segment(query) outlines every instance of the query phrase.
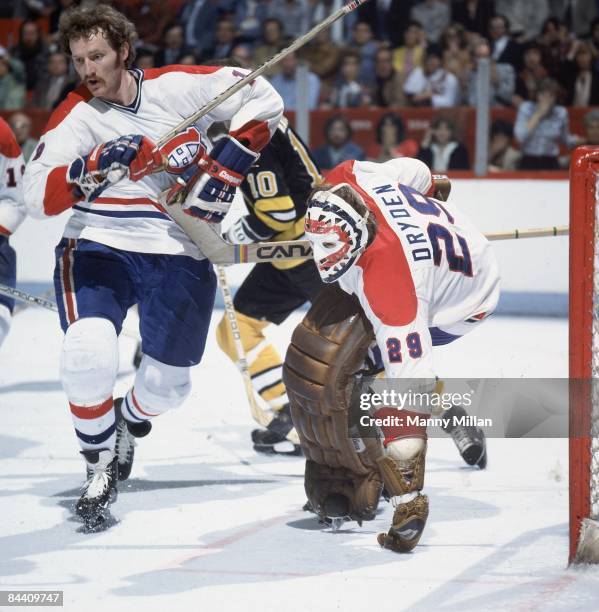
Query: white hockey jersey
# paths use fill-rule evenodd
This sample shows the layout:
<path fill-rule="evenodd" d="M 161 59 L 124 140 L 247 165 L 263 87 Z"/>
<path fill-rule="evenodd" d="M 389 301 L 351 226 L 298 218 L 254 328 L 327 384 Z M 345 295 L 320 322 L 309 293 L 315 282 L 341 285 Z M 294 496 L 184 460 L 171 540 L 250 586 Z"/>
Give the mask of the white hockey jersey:
<path fill-rule="evenodd" d="M 467 332 L 495 309 L 499 296 L 499 277 L 497 263 L 486 238 L 453 203 L 441 202 L 425 195 L 432 187 L 431 173 L 423 163 L 413 159 L 401 158 L 382 163 L 347 161 L 336 167 L 327 177 L 327 182 L 334 184 L 347 183 L 358 191 L 376 218 L 377 232 L 375 239 L 350 270 L 339 279 L 341 289 L 357 296 L 374 329 L 384 365 L 386 378 L 429 379 L 434 377 L 432 350 L 434 336 L 443 343 Z"/>
<path fill-rule="evenodd" d="M 115 248 L 137 252 L 189 255 L 198 258 L 202 257 L 199 250 L 171 218 L 159 201 L 159 194 L 174 183 L 175 175 L 165 172 L 150 175 L 137 182 L 124 179 L 103 191 L 101 196 L 90 202 L 75 197 L 66 179 L 68 165 L 77 157 L 87 155 L 97 145 L 126 134 L 141 134 L 155 141 L 244 76 L 247 72 L 227 67 L 183 66 L 168 66 L 157 69 L 131 71 L 137 82 L 137 96 L 129 107 L 92 97 L 85 86 L 78 87 L 53 113 L 37 148 L 26 169 L 24 183 L 27 206 L 32 216 L 43 217 L 57 214 L 72 206 L 73 213 L 64 231 L 64 237 L 89 239 Z M 281 98 L 265 79 L 259 77 L 226 100 L 197 123 L 203 146 L 209 151 L 211 147 L 205 136 L 207 128 L 214 122 L 230 120 L 230 134 L 257 152 L 267 144 L 282 115 L 283 105 Z M 192 147 L 198 148 L 198 131 L 192 130 L 196 138 L 184 143 L 185 136 L 177 137 L 175 149 L 166 152 L 178 173 L 183 169 L 181 165 L 193 158 Z"/>
<path fill-rule="evenodd" d="M 26 216 L 26 211 L 23 199 L 23 191 L 22 178 L 25 166 L 20 148 L 12 131 L 4 119 L 0 118 L 0 234 L 12 235 Z"/>

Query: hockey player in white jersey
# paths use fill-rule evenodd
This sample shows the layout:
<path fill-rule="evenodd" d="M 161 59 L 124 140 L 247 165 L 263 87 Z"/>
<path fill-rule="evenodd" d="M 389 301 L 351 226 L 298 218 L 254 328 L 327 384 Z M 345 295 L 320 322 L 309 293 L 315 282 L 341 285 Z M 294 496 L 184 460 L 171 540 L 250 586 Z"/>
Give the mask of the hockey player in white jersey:
<path fill-rule="evenodd" d="M 337 282 L 344 291 L 355 295 L 373 328 L 382 359 L 386 378 L 404 380 L 407 388 L 430 391 L 436 387 L 432 346 L 451 342 L 478 326 L 495 309 L 499 295 L 498 267 L 488 242 L 461 211 L 452 205 L 426 196 L 434 190 L 431 173 L 423 163 L 403 157 L 383 163 L 349 161 L 337 166 L 327 177 L 329 184 L 321 186 L 311 197 L 306 218 L 306 235 L 314 248 L 314 257 L 323 280 L 328 283 Z M 422 494 L 427 435 L 425 426 L 410 424 L 417 420 L 404 418 L 393 426 L 383 427 L 385 458 L 379 463 L 385 486 L 396 508 L 389 534 L 379 534 L 380 545 L 401 552 L 409 551 L 418 543 L 428 515 L 428 498 Z M 403 411 L 402 416 L 428 416 L 422 406 L 414 405 Z M 375 418 L 397 414 L 396 407 L 387 406 L 376 410 Z"/>
<path fill-rule="evenodd" d="M 16 281 L 16 253 L 9 243 L 10 236 L 14 233 L 26 216 L 25 206 L 23 201 L 22 178 L 24 170 L 24 161 L 20 148 L 12 131 L 4 119 L 0 118 L 0 283 L 14 288 Z M 11 317 L 15 300 L 0 294 L 0 347 L 4 341 L 10 329 Z"/>
<path fill-rule="evenodd" d="M 150 419 L 182 404 L 190 392 L 189 368 L 201 360 L 212 309 L 216 282 L 212 267 L 159 202 L 159 193 L 175 184 L 176 175 L 185 175 L 193 184 L 182 206 L 188 213 L 211 222 L 221 220 L 232 202 L 236 187 L 271 136 L 282 114 L 282 99 L 264 79 L 258 78 L 157 151 L 154 142 L 246 74 L 235 69 L 222 67 L 172 66 L 143 71 L 129 68 L 134 58 L 135 27 L 120 13 L 107 5 L 85 8 L 77 7 L 62 14 L 58 32 L 64 49 L 70 56 L 83 84 L 54 111 L 25 174 L 25 194 L 30 213 L 41 218 L 73 209 L 56 252 L 55 286 L 64 338 L 61 360 L 61 379 L 69 402 L 75 429 L 87 466 L 88 480 L 75 509 L 91 529 L 102 524 L 106 508 L 116 495 L 116 478 L 127 479 L 132 465 L 134 440 L 150 431 Z M 127 309 L 136 303 L 139 309 L 143 357 L 132 388 L 121 401 L 113 401 L 113 389 L 118 368 L 118 337 Z M 230 121 L 229 134 L 212 150 L 204 133 L 213 121 Z"/>

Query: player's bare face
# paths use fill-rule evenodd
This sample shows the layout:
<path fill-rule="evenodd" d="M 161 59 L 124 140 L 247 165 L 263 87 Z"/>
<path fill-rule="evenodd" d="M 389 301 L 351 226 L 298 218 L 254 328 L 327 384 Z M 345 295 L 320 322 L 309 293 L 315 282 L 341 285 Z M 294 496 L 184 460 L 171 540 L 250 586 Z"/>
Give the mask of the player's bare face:
<path fill-rule="evenodd" d="M 70 47 L 75 69 L 82 81 L 87 87 L 92 95 L 110 101 L 126 104 L 131 102 L 129 89 L 132 79 L 126 69 L 124 61 L 128 51 L 127 47 L 119 53 L 113 49 L 106 38 L 100 32 L 87 38 L 82 38 L 71 41 Z"/>

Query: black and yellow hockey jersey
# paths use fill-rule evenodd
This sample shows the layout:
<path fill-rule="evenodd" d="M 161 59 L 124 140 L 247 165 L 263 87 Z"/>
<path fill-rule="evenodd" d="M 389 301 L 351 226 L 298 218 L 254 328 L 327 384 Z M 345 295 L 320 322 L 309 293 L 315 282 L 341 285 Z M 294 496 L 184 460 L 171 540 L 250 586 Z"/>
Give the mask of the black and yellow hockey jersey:
<path fill-rule="evenodd" d="M 307 206 L 307 198 L 314 186 L 322 180 L 318 167 L 311 157 L 307 147 L 289 125 L 287 119 L 283 117 L 269 144 L 263 149 L 257 163 L 250 168 L 242 185 L 242 190 L 248 213 L 243 220 L 248 234 L 257 241 L 277 241 L 298 239 L 304 235 L 304 218 Z M 302 263 L 294 261 L 272 262 L 278 269 L 287 269 Z"/>

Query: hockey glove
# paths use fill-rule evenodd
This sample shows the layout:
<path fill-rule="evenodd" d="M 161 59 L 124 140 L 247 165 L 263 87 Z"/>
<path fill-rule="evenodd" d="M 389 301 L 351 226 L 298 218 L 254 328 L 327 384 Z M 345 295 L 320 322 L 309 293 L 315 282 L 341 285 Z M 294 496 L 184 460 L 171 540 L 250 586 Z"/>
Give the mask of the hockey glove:
<path fill-rule="evenodd" d="M 224 218 L 230 207 L 234 197 L 236 189 L 243 181 L 246 173 L 254 162 L 258 159 L 259 155 L 248 149 L 231 136 L 220 138 L 209 156 L 204 156 L 198 164 L 200 170 L 204 172 L 197 180 L 181 207 L 185 213 L 211 223 L 220 223 Z"/>
<path fill-rule="evenodd" d="M 133 181 L 137 181 L 160 168 L 163 164 L 163 156 L 156 148 L 153 142 L 144 136 L 138 135 L 126 135 L 96 146 L 89 155 L 76 158 L 70 165 L 67 171 L 68 181 L 75 186 L 75 192 L 78 197 L 83 197 L 88 201 L 93 201 L 107 188 L 125 176 Z"/>

